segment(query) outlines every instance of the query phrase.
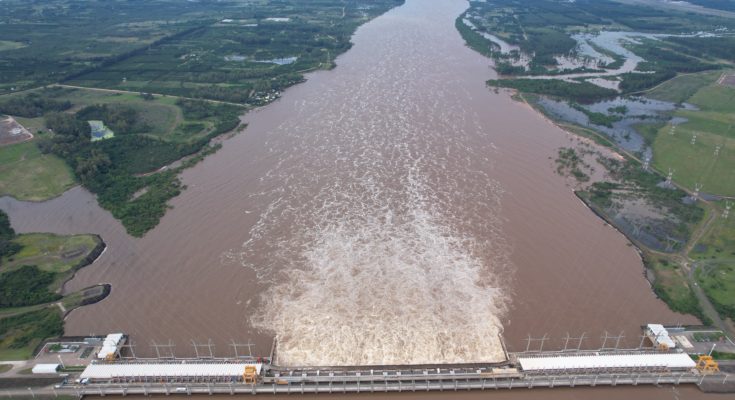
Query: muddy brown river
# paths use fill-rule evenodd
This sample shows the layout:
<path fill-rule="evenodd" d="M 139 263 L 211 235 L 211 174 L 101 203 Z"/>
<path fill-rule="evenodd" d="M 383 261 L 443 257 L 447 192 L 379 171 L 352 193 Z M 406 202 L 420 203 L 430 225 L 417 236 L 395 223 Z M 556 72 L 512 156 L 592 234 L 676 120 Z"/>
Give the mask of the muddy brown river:
<path fill-rule="evenodd" d="M 337 59 L 337 69 L 309 74 L 307 82 L 287 90 L 279 101 L 244 116 L 250 127 L 225 142 L 222 149 L 182 175 L 187 187 L 158 226 L 141 239 L 131 238 L 111 215 L 97 206 L 93 196 L 79 187 L 45 203 L 28 203 L 2 198 L 0 207 L 9 213 L 14 227 L 20 232 L 98 233 L 109 246 L 103 255 L 66 286 L 69 291 L 102 282 L 112 283 L 112 294 L 103 302 L 76 310 L 67 317 L 66 334 L 83 335 L 121 331 L 130 334 L 139 354 L 152 354 L 149 344 L 174 342 L 176 355 L 193 355 L 192 341 L 214 341 L 218 355 L 233 354 L 231 341 L 256 343 L 259 355 L 269 353 L 273 337 L 277 337 L 279 364 L 326 365 L 493 361 L 501 358 L 500 333 L 511 351 L 525 349 L 527 335 L 551 337 L 545 348 L 559 347 L 562 336 L 586 334 L 585 347 L 599 346 L 603 333 L 625 334 L 624 344 L 638 345 L 641 325 L 651 321 L 669 324 L 697 322 L 691 317 L 671 312 L 652 292 L 637 252 L 624 237 L 589 211 L 553 169 L 557 148 L 570 145 L 570 137 L 527 106 L 486 88 L 483 81 L 495 77 L 487 59 L 467 48 L 453 25 L 456 18 L 468 5 L 461 0 L 408 0 L 405 4 L 362 26 L 353 37 L 354 47 Z"/>

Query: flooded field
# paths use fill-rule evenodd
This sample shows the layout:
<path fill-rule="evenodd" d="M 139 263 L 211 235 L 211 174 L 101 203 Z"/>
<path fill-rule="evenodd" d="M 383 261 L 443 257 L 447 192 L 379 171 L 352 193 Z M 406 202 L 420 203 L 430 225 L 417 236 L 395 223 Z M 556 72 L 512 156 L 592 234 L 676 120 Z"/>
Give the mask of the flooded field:
<path fill-rule="evenodd" d="M 269 352 L 273 337 L 278 337 L 278 363 L 312 365 L 495 361 L 503 356 L 498 335 L 503 335 L 511 351 L 524 349 L 526 335 L 551 337 L 545 348 L 557 347 L 566 333 L 588 335 L 584 346 L 597 347 L 604 332 L 625 333 L 624 343 L 638 345 L 641 323 L 694 323 L 693 318 L 673 313 L 649 289 L 638 254 L 622 235 L 593 215 L 554 171 L 553 159 L 559 147 L 569 145 L 570 137 L 533 110 L 485 87 L 484 81 L 495 76 L 486 59 L 467 48 L 453 26 L 455 18 L 468 7 L 462 0 L 410 1 L 361 27 L 353 38 L 354 47 L 337 60 L 337 69 L 310 74 L 307 82 L 287 90 L 279 101 L 245 116 L 249 129 L 223 143 L 222 149 L 182 175 L 187 187 L 158 227 L 141 239 L 131 238 L 111 215 L 99 208 L 90 194 L 79 187 L 47 203 L 23 203 L 4 197 L 0 202 L 18 231 L 87 232 L 100 234 L 109 247 L 97 262 L 81 271 L 66 289 L 71 291 L 102 281 L 113 285 L 109 299 L 73 312 L 67 319 L 67 335 L 124 331 L 131 335 L 139 354 L 150 353 L 149 343 L 174 341 L 177 354 L 194 354 L 191 341 L 214 340 L 217 354 L 233 354 L 230 342 L 254 340 L 260 355 Z"/>

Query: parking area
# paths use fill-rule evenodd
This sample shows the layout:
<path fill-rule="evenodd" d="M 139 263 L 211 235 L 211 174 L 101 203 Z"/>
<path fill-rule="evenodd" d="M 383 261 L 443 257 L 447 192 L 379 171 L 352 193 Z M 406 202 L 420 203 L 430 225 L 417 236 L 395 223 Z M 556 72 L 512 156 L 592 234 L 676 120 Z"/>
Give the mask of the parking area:
<path fill-rule="evenodd" d="M 714 348 L 715 351 L 726 352 L 731 352 L 735 353 L 735 343 L 731 342 L 720 330 L 703 330 L 683 329 L 679 331 L 669 328 L 669 334 L 676 343 L 678 347 L 680 347 L 690 354 L 708 354 Z"/>

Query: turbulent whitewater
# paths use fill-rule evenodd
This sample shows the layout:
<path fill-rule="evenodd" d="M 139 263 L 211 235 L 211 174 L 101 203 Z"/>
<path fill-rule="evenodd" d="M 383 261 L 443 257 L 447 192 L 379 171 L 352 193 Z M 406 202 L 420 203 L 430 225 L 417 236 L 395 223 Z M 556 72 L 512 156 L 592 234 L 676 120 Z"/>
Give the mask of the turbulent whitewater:
<path fill-rule="evenodd" d="M 276 334 L 279 365 L 355 365 L 495 361 L 504 357 L 498 335 L 503 331 L 499 319 L 505 308 L 501 277 L 507 270 L 507 252 L 499 219 L 501 187 L 486 172 L 495 152 L 492 143 L 472 143 L 481 130 L 478 115 L 461 107 L 467 93 L 432 59 L 442 52 L 442 45 L 425 37 L 432 20 L 420 18 L 422 3 L 393 11 L 361 28 L 361 34 L 381 36 L 376 40 L 410 42 L 401 46 L 361 47 L 359 42 L 340 60 L 318 96 L 295 104 L 297 118 L 289 118 L 271 133 L 271 157 L 282 158 L 262 179 L 255 195 L 270 200 L 242 248 L 228 256 L 257 271 L 259 278 L 272 284 L 262 297 L 253 325 Z M 392 50 L 411 48 L 410 53 L 392 54 Z M 368 75 L 354 76 L 358 70 L 370 70 Z M 443 81 L 430 81 L 440 75 Z"/>

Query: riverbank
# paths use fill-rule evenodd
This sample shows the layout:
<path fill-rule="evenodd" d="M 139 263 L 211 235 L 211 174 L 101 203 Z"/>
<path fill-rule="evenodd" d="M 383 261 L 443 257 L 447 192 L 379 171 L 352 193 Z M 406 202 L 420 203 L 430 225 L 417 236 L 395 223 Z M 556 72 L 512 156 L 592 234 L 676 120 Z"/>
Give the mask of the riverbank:
<path fill-rule="evenodd" d="M 106 245 L 98 235 L 60 235 L 36 233 L 16 234 L 6 226 L 3 231 L 10 233 L 3 238 L 2 270 L 0 277 L 0 360 L 19 360 L 29 358 L 41 342 L 47 338 L 63 334 L 63 320 L 68 313 L 81 306 L 96 303 L 108 296 L 112 287 L 107 284 L 100 284 L 69 293 L 65 292 L 64 287 L 81 269 L 91 264 L 104 252 Z"/>

